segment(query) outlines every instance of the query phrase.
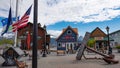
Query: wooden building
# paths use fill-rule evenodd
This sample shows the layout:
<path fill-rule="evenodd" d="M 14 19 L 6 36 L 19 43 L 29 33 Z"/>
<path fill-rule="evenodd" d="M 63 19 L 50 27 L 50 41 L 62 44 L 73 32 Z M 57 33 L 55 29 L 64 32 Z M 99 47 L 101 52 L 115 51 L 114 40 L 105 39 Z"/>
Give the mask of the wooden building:
<path fill-rule="evenodd" d="M 21 49 L 28 49 L 27 40 L 27 36 L 29 32 L 30 34 L 30 50 L 32 48 L 33 44 L 33 23 L 31 23 L 29 22 L 26 27 L 18 30 L 18 38 L 20 42 L 21 47 L 20 45 Z M 43 49 L 43 48 L 46 42 L 46 47 L 49 48 L 50 39 L 50 35 L 47 34 L 46 27 L 45 26 L 43 27 L 42 28 L 40 24 L 38 24 L 38 38 L 37 36 L 38 40 L 38 44 L 37 48 L 39 49 Z"/>
<path fill-rule="evenodd" d="M 90 34 L 90 40 L 91 38 L 95 40 L 95 43 L 94 48 L 97 50 L 104 52 L 105 49 L 107 49 L 108 41 L 107 35 L 98 27 L 94 29 Z"/>
<path fill-rule="evenodd" d="M 72 52 L 70 51 L 74 52 L 75 51 L 78 44 L 77 40 L 78 42 L 78 32 L 77 28 L 73 28 L 70 26 L 66 27 L 68 28 L 63 29 L 63 30 L 59 37 L 56 39 L 57 43 L 57 50 L 64 50 L 68 52 Z"/>

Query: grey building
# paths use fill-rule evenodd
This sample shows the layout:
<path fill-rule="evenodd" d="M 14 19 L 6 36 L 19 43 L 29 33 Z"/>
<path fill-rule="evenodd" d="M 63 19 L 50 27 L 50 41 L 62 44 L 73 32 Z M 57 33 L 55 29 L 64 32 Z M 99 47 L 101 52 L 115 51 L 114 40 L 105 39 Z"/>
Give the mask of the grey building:
<path fill-rule="evenodd" d="M 111 38 L 115 41 L 110 42 L 111 44 L 112 46 L 113 44 L 113 48 L 114 47 L 118 45 L 120 45 L 120 30 L 116 30 L 118 31 L 115 31 L 111 33 L 110 33 L 109 37 L 110 35 L 110 39 Z"/>

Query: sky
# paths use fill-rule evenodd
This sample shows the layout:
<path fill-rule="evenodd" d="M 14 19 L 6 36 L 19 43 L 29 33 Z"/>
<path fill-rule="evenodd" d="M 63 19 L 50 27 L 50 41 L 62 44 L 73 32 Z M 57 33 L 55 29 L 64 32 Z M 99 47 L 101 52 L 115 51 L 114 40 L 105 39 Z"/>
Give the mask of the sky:
<path fill-rule="evenodd" d="M 47 32 L 53 37 L 58 37 L 62 31 L 63 28 L 67 28 L 67 26 L 70 26 L 74 28 L 78 28 L 79 37 L 80 36 L 84 36 L 85 32 L 91 32 L 97 27 L 98 27 L 106 33 L 106 27 L 109 26 L 110 28 L 110 33 L 115 31 L 120 30 L 120 0 L 38 0 L 38 24 L 39 22 L 42 26 L 45 25 L 47 26 Z M 1 20 L 8 17 L 8 12 L 11 4 L 12 10 L 12 14 L 13 18 L 15 16 L 16 6 L 16 0 L 1 0 L 0 5 L 0 20 Z M 27 10 L 30 6 L 31 5 L 33 5 L 34 0 L 19 0 L 18 6 L 18 15 L 21 17 Z M 30 15 L 29 22 L 33 22 L 33 7 Z M 2 31 L 2 25 L 0 21 L 0 31 Z"/>

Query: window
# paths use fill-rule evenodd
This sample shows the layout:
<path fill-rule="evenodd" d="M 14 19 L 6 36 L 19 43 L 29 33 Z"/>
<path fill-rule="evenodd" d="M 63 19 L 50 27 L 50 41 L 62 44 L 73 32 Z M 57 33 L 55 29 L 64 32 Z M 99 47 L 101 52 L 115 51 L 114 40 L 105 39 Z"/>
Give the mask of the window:
<path fill-rule="evenodd" d="M 68 29 L 67 34 L 72 34 L 72 32 L 73 31 L 69 30 Z"/>
<path fill-rule="evenodd" d="M 115 45 L 118 45 L 118 42 L 115 42 Z"/>
<path fill-rule="evenodd" d="M 59 42 L 58 47 L 61 47 L 61 43 L 60 44 Z"/>

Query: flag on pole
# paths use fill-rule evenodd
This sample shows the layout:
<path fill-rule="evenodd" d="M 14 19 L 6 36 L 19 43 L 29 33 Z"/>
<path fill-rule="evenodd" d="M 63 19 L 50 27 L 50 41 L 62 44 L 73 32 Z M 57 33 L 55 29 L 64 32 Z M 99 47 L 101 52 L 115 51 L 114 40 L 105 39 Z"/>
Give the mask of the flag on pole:
<path fill-rule="evenodd" d="M 7 26 L 8 18 L 5 18 L 1 20 L 1 21 L 3 28 L 6 24 Z M 16 20 L 16 17 L 12 17 L 12 22 L 15 22 Z M 19 15 L 17 18 L 18 19 L 19 19 Z"/>
<path fill-rule="evenodd" d="M 10 8 L 8 18 L 6 26 L 4 23 L 5 28 L 4 26 L 2 33 L 1 34 L 2 37 L 6 32 L 7 32 L 9 28 L 12 23 L 12 18 L 11 7 Z"/>
<path fill-rule="evenodd" d="M 27 49 L 29 50 L 30 49 L 30 45 L 31 39 L 30 33 L 29 31 L 26 39 L 27 43 Z"/>
<path fill-rule="evenodd" d="M 5 18 L 1 20 L 2 26 L 3 26 L 3 30 L 2 30 L 3 32 L 6 28 L 6 26 L 8 22 L 8 18 Z M 12 17 L 12 22 L 15 22 L 16 20 L 16 17 Z M 11 23 L 8 30 L 8 31 L 11 30 L 12 30 L 12 28 Z M 19 15 L 17 18 L 18 19 L 19 19 Z"/>
<path fill-rule="evenodd" d="M 27 24 L 31 10 L 32 4 L 30 7 L 26 12 L 21 18 L 21 19 L 17 21 L 17 22 L 12 24 L 13 28 L 13 32 L 15 32 L 15 31 L 24 27 L 28 25 Z"/>

